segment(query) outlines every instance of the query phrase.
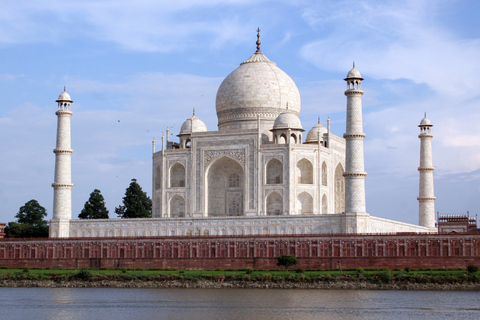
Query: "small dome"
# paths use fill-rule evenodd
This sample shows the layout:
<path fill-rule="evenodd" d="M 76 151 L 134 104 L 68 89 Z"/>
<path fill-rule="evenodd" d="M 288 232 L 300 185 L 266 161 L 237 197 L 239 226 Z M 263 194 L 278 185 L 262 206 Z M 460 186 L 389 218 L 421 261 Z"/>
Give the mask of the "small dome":
<path fill-rule="evenodd" d="M 206 124 L 200 119 L 194 115 L 192 115 L 192 117 L 188 119 L 182 124 L 180 132 L 180 135 L 189 134 L 193 132 L 206 132 L 207 130 Z"/>
<path fill-rule="evenodd" d="M 355 62 L 353 65 L 353 68 L 349 71 L 345 80 L 348 79 L 358 79 L 363 80 L 363 79 L 360 73 L 355 67 Z"/>
<path fill-rule="evenodd" d="M 328 131 L 326 127 L 325 127 L 319 123 L 310 130 L 307 135 L 306 141 L 307 143 L 311 143 L 318 142 L 318 136 L 323 137 L 323 134 L 328 132 L 326 131 Z"/>
<path fill-rule="evenodd" d="M 294 129 L 302 129 L 301 121 L 300 120 L 296 113 L 295 113 L 291 111 L 287 111 L 282 113 L 275 119 L 273 129 L 289 129 L 287 128 Z"/>
<path fill-rule="evenodd" d="M 426 116 L 426 113 L 424 117 L 421 121 L 419 127 L 422 126 L 433 126 L 431 122 Z"/>
<path fill-rule="evenodd" d="M 70 95 L 65 91 L 63 91 L 59 96 L 57 100 L 57 102 L 60 101 L 68 101 L 72 102 Z"/>
<path fill-rule="evenodd" d="M 355 68 L 353 68 L 348 72 L 347 77 L 348 78 L 362 78 L 360 72 Z"/>

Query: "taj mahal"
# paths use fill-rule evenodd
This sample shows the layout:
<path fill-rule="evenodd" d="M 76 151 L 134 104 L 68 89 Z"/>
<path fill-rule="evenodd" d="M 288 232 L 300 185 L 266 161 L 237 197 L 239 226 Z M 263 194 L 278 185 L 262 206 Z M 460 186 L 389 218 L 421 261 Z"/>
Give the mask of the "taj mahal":
<path fill-rule="evenodd" d="M 152 218 L 132 219 L 72 220 L 71 199 L 72 185 L 71 176 L 71 145 L 70 128 L 72 99 L 66 91 L 60 93 L 56 114 L 58 118 L 55 163 L 53 218 L 50 222 L 50 237 L 132 237 L 165 236 L 329 234 L 348 233 L 376 233 L 380 234 L 403 232 L 436 233 L 434 201 L 431 122 L 426 116 L 420 121 L 419 188 L 419 225 L 411 224 L 372 216 L 367 213 L 365 197 L 364 138 L 362 115 L 362 76 L 355 66 L 346 75 L 346 128 L 343 137 L 332 134 L 329 119 L 325 128 L 320 122 L 311 129 L 304 129 L 299 118 L 301 107 L 300 93 L 294 81 L 260 50 L 261 43 L 257 34 L 256 51 L 225 78 L 217 91 L 216 102 L 218 129 L 209 132 L 198 110 L 182 124 L 175 141 L 170 141 L 168 131 L 160 146 L 153 141 L 152 170 Z"/>

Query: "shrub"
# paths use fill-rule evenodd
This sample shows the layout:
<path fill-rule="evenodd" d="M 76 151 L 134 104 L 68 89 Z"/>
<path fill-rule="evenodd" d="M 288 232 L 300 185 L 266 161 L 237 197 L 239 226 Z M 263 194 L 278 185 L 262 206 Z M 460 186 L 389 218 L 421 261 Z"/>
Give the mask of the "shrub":
<path fill-rule="evenodd" d="M 390 282 L 390 281 L 392 278 L 391 272 L 388 270 L 384 270 L 378 274 L 378 279 L 383 282 L 386 283 Z"/>
<path fill-rule="evenodd" d="M 249 268 L 246 268 L 245 270 L 246 274 L 252 274 L 253 273 L 253 269 Z"/>
<path fill-rule="evenodd" d="M 471 274 L 471 273 L 475 273 L 479 271 L 479 267 L 475 265 L 471 264 L 467 266 L 467 272 Z"/>
<path fill-rule="evenodd" d="M 405 272 L 409 273 L 411 270 L 409 267 L 405 267 L 404 271 L 405 269 Z"/>
<path fill-rule="evenodd" d="M 296 273 L 303 273 L 306 271 L 302 268 L 298 268 L 294 271 L 296 271 Z"/>
<path fill-rule="evenodd" d="M 90 278 L 91 274 L 91 272 L 89 270 L 85 269 L 81 269 L 76 275 L 78 279 L 86 280 Z M 56 274 L 52 274 L 52 276 L 56 276 Z"/>
<path fill-rule="evenodd" d="M 29 268 L 25 267 L 25 269 L 24 267 L 22 271 L 24 272 L 22 273 L 29 273 L 30 272 Z"/>
<path fill-rule="evenodd" d="M 127 272 L 127 268 L 123 268 L 122 267 L 121 272 L 125 274 Z"/>

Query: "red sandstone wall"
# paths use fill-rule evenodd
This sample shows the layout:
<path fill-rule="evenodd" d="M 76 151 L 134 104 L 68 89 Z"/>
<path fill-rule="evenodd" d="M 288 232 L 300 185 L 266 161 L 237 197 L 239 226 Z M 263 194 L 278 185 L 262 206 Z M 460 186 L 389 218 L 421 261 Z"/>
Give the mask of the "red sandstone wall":
<path fill-rule="evenodd" d="M 166 268 L 189 269 L 261 268 L 265 269 L 276 268 L 276 258 L 282 254 L 295 254 L 299 259 L 299 268 L 339 268 L 341 263 L 342 268 L 402 268 L 406 267 L 423 268 L 464 268 L 469 264 L 480 265 L 480 235 L 476 234 L 451 235 L 447 234 L 433 235 L 401 234 L 392 235 L 277 236 L 197 237 L 130 238 L 58 239 L 11 240 L 7 239 L 0 240 L 0 266 L 16 267 L 63 268 L 107 267 L 112 268 Z"/>

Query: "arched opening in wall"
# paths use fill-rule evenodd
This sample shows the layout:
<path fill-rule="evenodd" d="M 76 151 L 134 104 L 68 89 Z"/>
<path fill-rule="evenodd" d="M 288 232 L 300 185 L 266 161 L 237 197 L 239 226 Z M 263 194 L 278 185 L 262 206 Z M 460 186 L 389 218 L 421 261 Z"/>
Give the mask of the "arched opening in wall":
<path fill-rule="evenodd" d="M 244 181 L 245 181 L 243 168 L 238 162 L 228 157 L 223 157 L 218 159 L 208 168 L 207 177 L 207 206 L 208 216 L 243 216 Z"/>
<path fill-rule="evenodd" d="M 343 166 L 339 163 L 336 168 L 335 173 L 335 213 L 341 213 L 345 211 L 345 179 L 343 175 L 344 171 Z"/>
<path fill-rule="evenodd" d="M 266 203 L 266 211 L 267 215 L 282 215 L 283 211 L 283 198 L 280 194 L 276 192 L 272 192 L 267 196 Z"/>
<path fill-rule="evenodd" d="M 185 142 L 185 148 L 191 148 L 191 140 L 189 139 L 188 138 Z"/>
<path fill-rule="evenodd" d="M 297 142 L 297 136 L 295 134 L 291 134 L 290 139 L 290 143 L 292 144 L 296 144 Z"/>
<path fill-rule="evenodd" d="M 322 165 L 322 184 L 323 186 L 327 186 L 327 167 L 326 162 L 323 162 Z"/>
<path fill-rule="evenodd" d="M 170 172 L 170 187 L 185 187 L 185 168 L 182 164 L 178 163 L 176 163 L 171 167 Z"/>
<path fill-rule="evenodd" d="M 322 198 L 322 214 L 327 214 L 328 212 L 328 204 L 326 195 L 324 194 Z"/>
<path fill-rule="evenodd" d="M 313 199 L 311 195 L 306 192 L 303 192 L 297 196 L 297 213 L 300 215 L 309 215 L 313 214 Z"/>
<path fill-rule="evenodd" d="M 283 182 L 283 164 L 277 159 L 272 159 L 267 163 L 266 178 L 266 184 L 282 184 Z"/>
<path fill-rule="evenodd" d="M 278 142 L 278 144 L 286 144 L 287 140 L 287 138 L 285 134 L 282 134 L 279 139 Z"/>
<path fill-rule="evenodd" d="M 155 189 L 157 189 L 161 188 L 161 172 L 160 167 L 158 164 L 155 168 Z"/>
<path fill-rule="evenodd" d="M 160 198 L 158 197 L 155 198 L 154 206 L 155 210 L 154 208 L 154 217 L 161 217 L 160 208 Z"/>
<path fill-rule="evenodd" d="M 185 217 L 185 202 L 184 198 L 178 195 L 175 195 L 170 201 L 170 217 Z"/>
<path fill-rule="evenodd" d="M 297 180 L 299 184 L 313 184 L 313 167 L 312 163 L 308 160 L 306 159 L 302 159 L 297 163 L 296 170 Z"/>

